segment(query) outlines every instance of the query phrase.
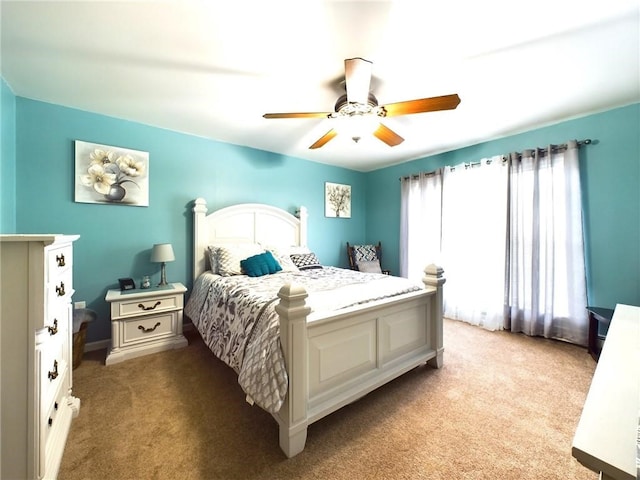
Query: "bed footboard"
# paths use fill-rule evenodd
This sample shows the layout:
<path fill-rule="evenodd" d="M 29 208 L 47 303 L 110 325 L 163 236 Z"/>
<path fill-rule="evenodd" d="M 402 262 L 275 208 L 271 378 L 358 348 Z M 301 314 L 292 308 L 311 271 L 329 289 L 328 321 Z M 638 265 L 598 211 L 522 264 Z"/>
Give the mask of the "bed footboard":
<path fill-rule="evenodd" d="M 274 416 L 279 423 L 280 447 L 289 458 L 304 450 L 308 425 L 363 396 L 417 366 L 426 363 L 435 368 L 441 367 L 443 362 L 442 287 L 445 281 L 442 268 L 430 264 L 425 270 L 425 290 L 374 303 L 370 306 L 346 309 L 333 316 L 308 318 L 311 309 L 304 303 L 308 295 L 302 286 L 284 285 L 278 295 L 281 301 L 275 308 L 280 317 L 280 335 L 289 378 L 288 393 L 281 410 Z"/>

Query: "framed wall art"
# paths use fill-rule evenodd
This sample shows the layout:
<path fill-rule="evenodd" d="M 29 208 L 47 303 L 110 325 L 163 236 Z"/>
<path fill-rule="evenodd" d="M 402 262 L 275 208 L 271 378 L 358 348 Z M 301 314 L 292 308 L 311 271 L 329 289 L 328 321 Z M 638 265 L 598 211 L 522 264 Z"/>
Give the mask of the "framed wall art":
<path fill-rule="evenodd" d="M 328 217 L 351 218 L 351 185 L 348 185 L 326 182 L 325 185 L 325 216 Z"/>
<path fill-rule="evenodd" d="M 111 204 L 138 206 L 149 206 L 149 153 L 120 147 L 91 143 L 75 140 L 75 202 Z"/>

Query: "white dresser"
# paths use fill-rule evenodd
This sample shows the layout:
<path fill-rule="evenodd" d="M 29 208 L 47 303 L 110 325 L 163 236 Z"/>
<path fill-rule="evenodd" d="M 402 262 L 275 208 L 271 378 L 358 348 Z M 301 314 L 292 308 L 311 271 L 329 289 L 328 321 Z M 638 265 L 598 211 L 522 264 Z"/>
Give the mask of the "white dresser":
<path fill-rule="evenodd" d="M 640 306 L 618 304 L 615 309 L 603 347 L 574 437 L 572 448 L 572 454 L 581 464 L 599 474 L 600 480 L 635 480 L 640 478 L 640 433 L 639 429 L 640 401 Z"/>
<path fill-rule="evenodd" d="M 57 476 L 72 418 L 79 413 L 80 401 L 72 395 L 72 340 L 73 244 L 79 235 L 0 235 L 0 440 L 0 476 L 3 480 L 24 479 L 52 479 Z"/>

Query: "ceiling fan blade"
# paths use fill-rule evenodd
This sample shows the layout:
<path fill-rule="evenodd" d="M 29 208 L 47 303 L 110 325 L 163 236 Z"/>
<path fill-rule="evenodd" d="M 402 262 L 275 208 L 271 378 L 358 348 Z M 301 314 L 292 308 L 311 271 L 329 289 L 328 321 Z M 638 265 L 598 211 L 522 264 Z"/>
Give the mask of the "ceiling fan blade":
<path fill-rule="evenodd" d="M 286 118 L 325 118 L 329 117 L 332 113 L 322 112 L 301 112 L 297 113 L 267 113 L 263 115 L 263 118 L 269 119 Z"/>
<path fill-rule="evenodd" d="M 337 135 L 337 131 L 335 129 L 331 129 L 324 135 L 320 138 L 313 144 L 308 148 L 311 149 L 315 149 L 319 148 L 323 146 Z"/>
<path fill-rule="evenodd" d="M 372 69 L 372 62 L 359 58 L 345 59 L 345 79 L 347 99 L 348 103 L 357 103 L 367 105 L 371 79 Z"/>
<path fill-rule="evenodd" d="M 380 123 L 378 127 L 373 133 L 374 136 L 388 145 L 392 147 L 398 145 L 404 141 L 404 138 L 403 138 L 392 130 Z"/>
<path fill-rule="evenodd" d="M 419 99 L 387 104 L 382 107 L 386 113 L 386 117 L 435 111 L 455 109 L 460 102 L 460 97 L 456 94 Z"/>

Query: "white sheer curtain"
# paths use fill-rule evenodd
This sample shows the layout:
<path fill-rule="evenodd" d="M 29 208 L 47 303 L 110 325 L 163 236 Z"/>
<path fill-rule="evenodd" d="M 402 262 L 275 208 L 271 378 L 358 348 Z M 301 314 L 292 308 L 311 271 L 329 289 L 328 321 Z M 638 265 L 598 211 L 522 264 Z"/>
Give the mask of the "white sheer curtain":
<path fill-rule="evenodd" d="M 505 290 L 505 253 L 507 233 L 507 179 L 508 169 L 501 156 L 483 160 L 474 166 L 462 165 L 451 168 L 445 168 L 443 178 L 442 223 L 442 264 L 447 282 L 444 291 L 444 315 L 492 330 L 503 329 L 505 316 L 504 300 Z"/>
<path fill-rule="evenodd" d="M 400 249 L 400 276 L 415 280 L 421 281 L 425 267 L 431 263 L 440 264 L 441 218 L 442 171 L 439 170 L 431 173 L 423 173 L 401 179 L 401 216 Z"/>
<path fill-rule="evenodd" d="M 443 267 L 447 281 L 444 291 L 444 315 L 493 330 L 505 328 L 530 335 L 560 339 L 586 346 L 588 327 L 580 181 L 577 142 L 573 141 L 564 149 L 533 150 L 511 155 L 507 163 L 500 157 L 484 160 L 474 167 L 462 165 L 437 172 L 433 175 L 422 175 L 404 179 L 402 183 L 401 224 L 401 275 L 420 280 L 425 265 L 435 263 Z"/>
<path fill-rule="evenodd" d="M 581 195 L 577 141 L 568 142 L 566 151 L 556 152 L 550 147 L 546 150 L 527 150 L 522 153 L 522 158 L 518 161 L 516 153 L 510 156 L 509 190 L 510 228 L 508 255 L 508 327 L 513 331 L 565 340 L 584 346 L 587 342 L 586 286 L 583 241 Z"/>

